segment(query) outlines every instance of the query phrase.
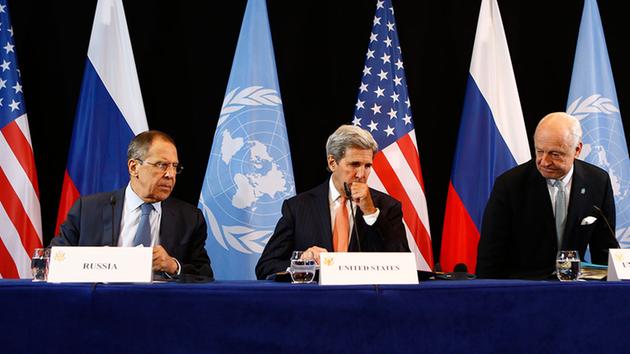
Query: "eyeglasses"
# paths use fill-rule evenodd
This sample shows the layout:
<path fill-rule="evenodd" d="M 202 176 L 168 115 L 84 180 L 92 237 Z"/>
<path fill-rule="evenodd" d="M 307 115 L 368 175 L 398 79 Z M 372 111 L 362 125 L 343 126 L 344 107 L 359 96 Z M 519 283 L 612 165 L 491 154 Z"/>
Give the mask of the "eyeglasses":
<path fill-rule="evenodd" d="M 180 174 L 183 171 L 184 167 L 178 163 L 174 163 L 158 162 L 154 163 L 146 161 L 139 159 L 135 159 L 138 161 L 142 164 L 145 163 L 152 166 L 157 168 L 163 172 L 166 172 L 169 168 L 173 168 L 175 170 L 176 174 Z"/>

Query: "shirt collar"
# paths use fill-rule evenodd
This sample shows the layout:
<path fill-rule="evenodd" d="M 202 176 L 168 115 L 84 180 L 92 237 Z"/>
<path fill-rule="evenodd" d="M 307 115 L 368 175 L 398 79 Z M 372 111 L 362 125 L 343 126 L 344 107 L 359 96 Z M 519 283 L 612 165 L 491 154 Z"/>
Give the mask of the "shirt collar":
<path fill-rule="evenodd" d="M 561 181 L 564 187 L 568 187 L 567 186 L 570 182 L 571 181 L 574 170 L 574 166 L 572 166 L 568 173 L 563 177 L 557 180 Z M 553 186 L 556 180 L 557 179 L 547 179 L 547 183 L 552 186 Z"/>
<path fill-rule="evenodd" d="M 329 180 L 329 202 L 332 203 L 336 201 L 340 196 L 340 194 L 339 192 L 334 185 L 334 183 L 331 176 Z"/>
<path fill-rule="evenodd" d="M 144 202 L 135 192 L 131 187 L 130 182 L 125 191 L 125 208 L 127 212 L 133 211 L 141 206 Z M 156 203 L 151 203 L 156 211 L 161 215 L 161 202 L 154 202 Z"/>

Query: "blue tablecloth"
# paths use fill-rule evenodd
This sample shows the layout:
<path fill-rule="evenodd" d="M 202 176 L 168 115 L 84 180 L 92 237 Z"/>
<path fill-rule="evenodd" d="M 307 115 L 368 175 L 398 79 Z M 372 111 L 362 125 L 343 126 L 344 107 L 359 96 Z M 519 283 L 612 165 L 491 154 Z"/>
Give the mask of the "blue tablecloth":
<path fill-rule="evenodd" d="M 314 284 L 303 285 L 266 282 L 218 282 L 203 284 L 164 283 L 158 284 L 57 284 L 35 283 L 24 280 L 0 280 L 0 353 L 11 353 L 485 353 L 630 353 L 630 282 L 579 282 L 474 280 L 470 281 L 428 281 L 412 286 L 349 286 L 325 287 Z"/>

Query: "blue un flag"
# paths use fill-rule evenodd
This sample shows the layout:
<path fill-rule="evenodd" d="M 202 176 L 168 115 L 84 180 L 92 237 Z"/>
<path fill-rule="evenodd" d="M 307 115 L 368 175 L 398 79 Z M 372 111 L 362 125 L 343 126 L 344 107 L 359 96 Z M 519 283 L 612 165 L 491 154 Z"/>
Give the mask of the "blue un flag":
<path fill-rule="evenodd" d="M 613 76 L 598 8 L 595 0 L 585 0 L 581 22 L 568 101 L 567 112 L 579 119 L 583 130 L 583 148 L 580 158 L 606 170 L 610 175 L 616 208 L 616 236 L 622 248 L 630 248 L 630 162 Z"/>
<path fill-rule="evenodd" d="M 206 248 L 211 258 L 217 279 L 255 279 L 254 268 L 280 216 L 282 201 L 296 194 L 289 147 L 277 77 L 273 48 L 265 0 L 249 0 L 246 8 L 228 85 L 214 137 L 199 204 L 208 225 L 208 236 Z"/>

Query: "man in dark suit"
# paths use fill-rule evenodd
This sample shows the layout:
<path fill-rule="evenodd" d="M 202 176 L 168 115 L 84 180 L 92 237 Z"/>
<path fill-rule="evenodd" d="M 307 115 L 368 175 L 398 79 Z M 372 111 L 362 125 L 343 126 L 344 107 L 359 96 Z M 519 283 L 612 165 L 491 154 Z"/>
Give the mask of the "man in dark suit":
<path fill-rule="evenodd" d="M 51 241 L 51 246 L 139 246 L 153 247 L 153 271 L 170 276 L 185 274 L 201 275 L 212 279 L 213 274 L 208 256 L 204 248 L 207 231 L 205 221 L 199 209 L 187 203 L 169 197 L 174 187 L 177 175 L 182 169 L 178 162 L 177 151 L 173 140 L 167 134 L 157 131 L 147 131 L 136 136 L 128 146 L 128 166 L 130 181 L 127 187 L 116 191 L 90 195 L 79 198 L 72 207 L 60 229 L 60 234 Z"/>
<path fill-rule="evenodd" d="M 332 174 L 322 185 L 287 200 L 283 204 L 281 217 L 256 266 L 257 279 L 266 279 L 269 275 L 287 270 L 293 250 L 302 250 L 307 257 L 313 257 L 318 263 L 320 253 L 329 251 L 342 252 L 352 251 L 375 252 L 410 252 L 403 224 L 401 204 L 391 197 L 368 187 L 366 182 L 371 171 L 373 158 L 378 149 L 376 143 L 370 133 L 358 127 L 344 124 L 329 137 L 326 145 L 327 167 Z M 356 225 L 352 225 L 350 202 L 354 205 Z M 347 200 L 343 184 L 346 183 L 351 194 L 351 198 Z M 353 228 L 356 227 L 360 239 L 357 243 Z"/>
<path fill-rule="evenodd" d="M 578 250 L 582 260 L 589 245 L 593 263 L 607 264 L 608 249 L 619 247 L 614 235 L 615 223 L 615 208 L 610 178 L 605 171 L 593 165 L 576 159 L 580 155 L 582 130 L 577 119 L 565 113 L 551 113 L 540 121 L 534 135 L 536 159 L 513 168 L 497 178 L 485 210 L 478 250 L 477 275 L 487 278 L 546 278 L 554 272 L 556 254 L 559 249 Z"/>

